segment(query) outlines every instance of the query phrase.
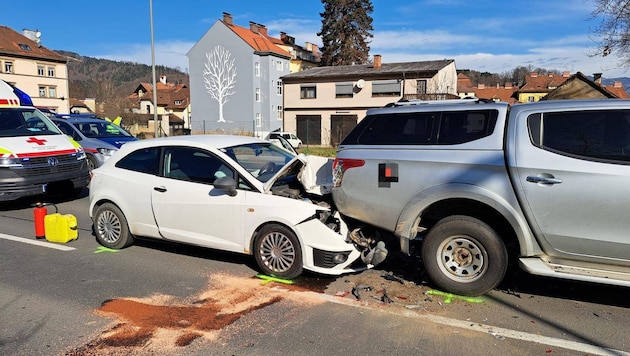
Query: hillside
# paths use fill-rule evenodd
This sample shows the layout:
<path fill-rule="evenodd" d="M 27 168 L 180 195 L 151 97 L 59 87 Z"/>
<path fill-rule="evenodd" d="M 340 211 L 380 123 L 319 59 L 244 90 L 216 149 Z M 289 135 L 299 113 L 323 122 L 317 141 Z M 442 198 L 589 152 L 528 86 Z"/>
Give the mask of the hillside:
<path fill-rule="evenodd" d="M 127 96 L 131 94 L 141 82 L 152 83 L 152 68 L 148 65 L 130 62 L 124 62 L 88 57 L 71 52 L 58 50 L 55 52 L 68 57 L 69 97 L 78 99 L 95 98 L 97 103 L 104 103 L 107 111 L 124 109 Z M 188 74 L 175 69 L 162 66 L 156 66 L 156 76 L 165 75 L 168 82 L 189 84 Z"/>

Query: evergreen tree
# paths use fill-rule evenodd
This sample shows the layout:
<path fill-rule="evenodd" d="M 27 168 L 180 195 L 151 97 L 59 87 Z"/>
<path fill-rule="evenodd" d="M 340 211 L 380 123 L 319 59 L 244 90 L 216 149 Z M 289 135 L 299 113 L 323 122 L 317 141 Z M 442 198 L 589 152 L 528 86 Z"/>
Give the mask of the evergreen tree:
<path fill-rule="evenodd" d="M 373 37 L 372 17 L 370 15 L 373 11 L 373 6 L 371 0 L 321 0 L 324 6 L 324 12 L 319 14 L 322 18 L 322 29 L 317 35 L 321 37 L 323 42 L 321 66 L 357 64 L 364 64 L 369 62 L 369 38 Z"/>

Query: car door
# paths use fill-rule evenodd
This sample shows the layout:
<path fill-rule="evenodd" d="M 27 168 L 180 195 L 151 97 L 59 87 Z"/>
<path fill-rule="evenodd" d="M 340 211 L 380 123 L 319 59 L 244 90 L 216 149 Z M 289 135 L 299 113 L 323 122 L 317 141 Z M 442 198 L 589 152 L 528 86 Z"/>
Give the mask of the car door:
<path fill-rule="evenodd" d="M 619 110 L 601 110 L 597 111 L 571 111 L 530 115 L 528 119 L 529 131 L 525 129 L 518 131 L 521 136 L 516 149 L 518 182 L 524 209 L 535 229 L 551 249 L 548 253 L 573 259 L 586 259 L 594 256 L 611 261 L 630 260 L 630 218 L 628 197 L 630 193 L 630 112 Z"/>
<path fill-rule="evenodd" d="M 224 191 L 214 188 L 212 184 L 214 180 L 223 176 L 235 175 L 234 171 L 224 162 L 211 152 L 196 148 L 179 146 L 177 147 L 166 147 L 163 152 L 163 174 L 156 181 L 152 194 L 152 205 L 154 214 L 160 233 L 165 239 L 242 253 L 244 249 L 243 223 L 245 194 L 230 196 Z"/>

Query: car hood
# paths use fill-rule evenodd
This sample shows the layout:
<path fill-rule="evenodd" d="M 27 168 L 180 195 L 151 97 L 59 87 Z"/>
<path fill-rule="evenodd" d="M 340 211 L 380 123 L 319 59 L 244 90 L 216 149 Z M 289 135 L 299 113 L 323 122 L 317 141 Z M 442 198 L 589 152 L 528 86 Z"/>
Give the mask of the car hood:
<path fill-rule="evenodd" d="M 264 193 L 269 193 L 271 189 L 277 181 L 292 175 L 297 175 L 297 178 L 307 193 L 323 196 L 331 193 L 333 184 L 332 175 L 332 168 L 333 158 L 299 154 L 290 161 L 270 179 L 263 185 Z"/>
<path fill-rule="evenodd" d="M 124 144 L 131 141 L 137 141 L 137 138 L 133 137 L 104 137 L 102 138 L 97 138 L 100 140 L 110 144 L 118 148 L 119 148 Z"/>

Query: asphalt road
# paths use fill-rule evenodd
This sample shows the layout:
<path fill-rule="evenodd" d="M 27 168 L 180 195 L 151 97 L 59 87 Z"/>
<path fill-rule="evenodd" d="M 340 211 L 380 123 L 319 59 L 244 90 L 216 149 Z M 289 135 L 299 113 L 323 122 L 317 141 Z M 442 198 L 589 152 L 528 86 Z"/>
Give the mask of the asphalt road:
<path fill-rule="evenodd" d="M 515 272 L 500 288 L 484 297 L 482 303 L 434 296 L 411 299 L 391 294 L 394 303 L 384 303 L 366 291 L 359 301 L 348 291 L 359 281 L 372 281 L 393 290 L 399 284 L 421 296 L 431 288 L 423 283 L 421 270 L 408 271 L 410 260 L 391 261 L 381 269 L 335 278 L 308 275 L 297 280 L 297 287 L 263 282 L 253 277 L 258 273 L 253 259 L 245 256 L 154 241 L 142 241 L 120 252 L 102 251 L 92 235 L 87 210 L 86 194 L 75 201 L 55 202 L 59 212 L 73 214 L 78 218 L 79 238 L 66 244 L 50 243 L 34 238 L 32 200 L 0 204 L 0 355 L 126 355 L 130 354 L 269 355 L 362 355 L 373 354 L 396 355 L 450 355 L 464 353 L 471 355 L 542 354 L 568 355 L 585 354 L 629 354 L 630 289 L 538 278 Z M 380 278 L 387 272 L 402 276 L 403 283 Z M 407 273 L 399 273 L 403 263 Z"/>

